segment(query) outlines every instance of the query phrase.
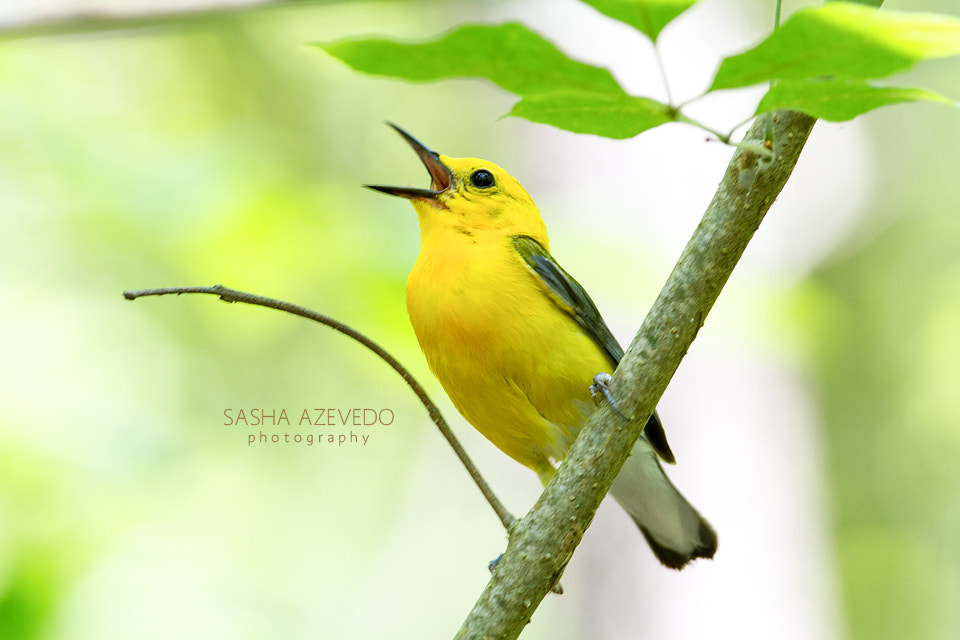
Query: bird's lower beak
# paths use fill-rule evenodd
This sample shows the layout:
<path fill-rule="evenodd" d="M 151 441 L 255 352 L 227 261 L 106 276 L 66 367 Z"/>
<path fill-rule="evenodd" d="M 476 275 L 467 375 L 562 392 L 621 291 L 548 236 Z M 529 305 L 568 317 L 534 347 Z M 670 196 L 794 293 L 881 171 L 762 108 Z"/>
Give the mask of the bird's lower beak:
<path fill-rule="evenodd" d="M 387 124 L 393 128 L 410 144 L 429 172 L 431 177 L 430 189 L 373 185 L 364 185 L 368 188 L 392 195 L 412 199 L 423 199 L 437 201 L 440 194 L 448 189 L 453 183 L 453 177 L 449 168 L 440 161 L 439 154 L 431 150 L 398 126 L 388 122 Z"/>

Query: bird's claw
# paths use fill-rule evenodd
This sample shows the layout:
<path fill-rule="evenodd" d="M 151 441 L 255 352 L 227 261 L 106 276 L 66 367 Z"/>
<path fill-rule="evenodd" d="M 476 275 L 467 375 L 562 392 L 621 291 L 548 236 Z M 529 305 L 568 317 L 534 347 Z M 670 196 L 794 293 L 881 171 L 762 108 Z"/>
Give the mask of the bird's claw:
<path fill-rule="evenodd" d="M 619 406 L 613 396 L 608 383 L 612 380 L 612 376 L 605 372 L 601 372 L 594 375 L 593 383 L 589 388 L 592 397 L 595 403 L 598 403 L 597 396 L 602 395 L 608 404 L 622 417 L 626 419 L 620 410 Z"/>
<path fill-rule="evenodd" d="M 597 403 L 597 396 L 602 394 L 608 403 L 614 408 L 619 410 L 617 403 L 613 397 L 608 384 L 612 379 L 611 375 L 601 371 L 594 376 L 593 381 L 589 388 L 592 397 Z"/>

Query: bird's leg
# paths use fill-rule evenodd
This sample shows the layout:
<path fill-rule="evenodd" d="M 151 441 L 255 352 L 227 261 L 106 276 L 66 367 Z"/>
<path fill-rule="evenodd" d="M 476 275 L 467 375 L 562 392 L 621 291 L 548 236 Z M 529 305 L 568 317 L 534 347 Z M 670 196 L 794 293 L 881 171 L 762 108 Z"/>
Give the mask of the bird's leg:
<path fill-rule="evenodd" d="M 606 401 L 626 422 L 627 419 L 620 410 L 619 406 L 613 396 L 608 384 L 613 379 L 610 374 L 603 372 L 599 372 L 594 376 L 593 383 L 589 388 L 592 397 L 595 403 L 598 403 L 597 396 L 602 395 Z"/>

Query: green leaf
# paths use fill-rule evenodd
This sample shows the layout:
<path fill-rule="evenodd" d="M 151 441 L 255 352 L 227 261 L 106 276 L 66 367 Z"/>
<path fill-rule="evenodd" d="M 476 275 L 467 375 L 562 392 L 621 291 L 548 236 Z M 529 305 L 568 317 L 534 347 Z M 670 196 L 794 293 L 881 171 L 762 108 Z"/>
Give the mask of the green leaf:
<path fill-rule="evenodd" d="M 795 81 L 780 81 L 765 95 L 757 109 L 757 114 L 778 109 L 799 111 L 815 117 L 831 121 L 846 121 L 875 108 L 896 103 L 923 100 L 952 104 L 951 100 L 941 95 L 923 89 L 875 86 L 864 80 L 832 78 L 817 80 Z"/>
<path fill-rule="evenodd" d="M 316 44 L 357 71 L 415 81 L 429 81 L 454 77 L 483 77 L 522 97 L 509 114 L 574 132 L 594 134 L 614 138 L 627 138 L 677 118 L 670 106 L 651 100 L 627 95 L 608 71 L 569 58 L 549 42 L 520 24 L 511 23 L 500 25 L 465 25 L 429 43 L 402 43 L 381 39 L 353 40 Z M 688 5 L 696 0 L 682 0 Z"/>
<path fill-rule="evenodd" d="M 605 15 L 630 25 L 642 32 L 655 42 L 661 31 L 666 25 L 694 4 L 698 0 L 583 0 L 588 4 Z"/>
<path fill-rule="evenodd" d="M 623 93 L 622 89 L 607 70 L 571 59 L 542 37 L 517 22 L 498 25 L 465 25 L 433 41 L 421 43 L 404 43 L 381 39 L 349 40 L 333 43 L 314 43 L 355 70 L 377 75 L 395 77 L 413 81 L 429 81 L 454 77 L 484 77 L 505 89 L 518 95 L 559 90 L 593 91 Z"/>
<path fill-rule="evenodd" d="M 710 90 L 745 86 L 773 79 L 800 80 L 832 75 L 863 79 L 884 77 L 912 66 L 922 60 L 960 54 L 960 19 L 943 15 L 884 11 L 846 2 L 831 2 L 820 6 L 798 11 L 779 29 L 754 49 L 723 60 Z"/>
<path fill-rule="evenodd" d="M 620 94 L 588 92 L 553 92 L 526 96 L 515 105 L 509 115 L 522 117 L 532 121 L 548 124 L 577 133 L 588 133 L 618 139 L 633 137 L 646 130 L 675 120 L 675 114 L 669 106 L 649 99 Z"/>

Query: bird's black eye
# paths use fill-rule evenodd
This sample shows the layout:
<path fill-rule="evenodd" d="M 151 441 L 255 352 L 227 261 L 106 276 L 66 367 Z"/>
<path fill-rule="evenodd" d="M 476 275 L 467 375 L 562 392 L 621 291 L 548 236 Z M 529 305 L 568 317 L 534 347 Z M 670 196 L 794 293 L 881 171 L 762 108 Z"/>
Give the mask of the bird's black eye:
<path fill-rule="evenodd" d="M 482 189 L 492 188 L 495 184 L 495 180 L 493 175 L 490 171 L 483 169 L 479 169 L 471 174 L 470 179 L 471 184 L 476 187 Z"/>

